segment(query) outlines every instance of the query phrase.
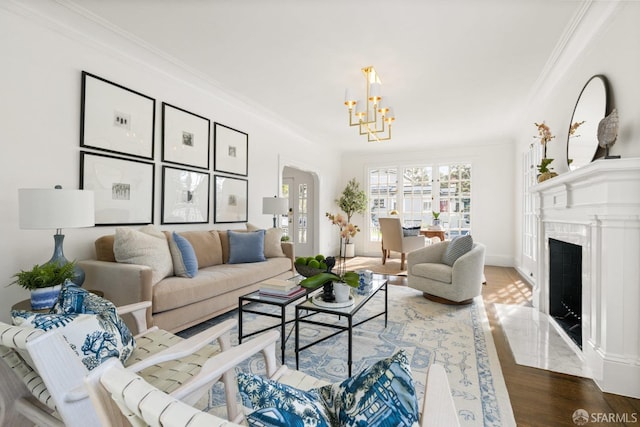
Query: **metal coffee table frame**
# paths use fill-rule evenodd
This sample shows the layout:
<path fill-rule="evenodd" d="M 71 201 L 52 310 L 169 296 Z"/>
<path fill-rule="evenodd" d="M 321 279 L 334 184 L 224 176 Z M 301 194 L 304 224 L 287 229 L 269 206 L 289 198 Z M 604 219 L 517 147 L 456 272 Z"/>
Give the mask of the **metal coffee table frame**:
<path fill-rule="evenodd" d="M 286 329 L 287 325 L 295 321 L 295 319 L 286 320 L 286 310 L 289 305 L 297 302 L 304 298 L 307 299 L 319 288 L 313 288 L 291 298 L 282 298 L 269 296 L 260 294 L 260 291 L 255 291 L 239 297 L 239 304 L 238 311 L 239 315 L 238 324 L 238 329 L 239 343 L 241 344 L 243 339 L 256 335 L 271 329 L 280 328 L 281 340 L 281 353 L 282 363 L 285 364 L 285 347 L 288 336 Z M 279 319 L 280 323 L 266 327 L 248 334 L 244 334 L 243 329 L 243 313 L 249 313 Z M 279 307 L 281 312 L 275 313 L 260 311 L 259 307 L 251 308 L 260 304 Z M 299 282 L 305 278 L 298 275 L 288 280 L 295 280 Z"/>
<path fill-rule="evenodd" d="M 385 328 L 387 327 L 388 313 L 388 281 L 384 278 L 374 277 L 372 289 L 367 295 L 354 295 L 354 305 L 344 308 L 330 308 L 317 306 L 310 299 L 297 305 L 295 309 L 296 314 L 295 319 L 295 341 L 296 369 L 299 369 L 299 353 L 304 350 L 344 332 L 348 332 L 348 376 L 350 377 L 352 373 L 352 354 L 353 328 L 383 315 L 385 320 Z M 330 334 L 303 346 L 300 346 L 299 335 L 300 323 L 305 323 L 327 328 L 336 329 L 337 331 Z M 364 306 L 381 290 L 385 292 L 384 311 L 376 314 L 363 320 L 353 323 L 354 317 L 359 311 Z M 315 321 L 309 318 L 322 313 L 337 316 L 339 321 L 344 316 L 347 320 L 347 325 Z M 301 315 L 304 310 L 305 314 Z"/>

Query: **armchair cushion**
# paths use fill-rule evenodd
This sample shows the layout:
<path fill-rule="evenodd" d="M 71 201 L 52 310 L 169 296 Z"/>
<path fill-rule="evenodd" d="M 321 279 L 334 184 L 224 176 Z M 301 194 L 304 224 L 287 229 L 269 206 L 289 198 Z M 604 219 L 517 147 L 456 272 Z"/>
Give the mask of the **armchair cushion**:
<path fill-rule="evenodd" d="M 242 373 L 238 374 L 240 393 L 246 406 L 256 410 L 247 416 L 250 425 L 282 426 L 297 425 L 296 421 L 310 417 L 318 426 L 328 424 L 346 426 L 356 426 L 365 424 L 369 426 L 410 426 L 417 425 L 419 418 L 417 399 L 408 361 L 405 351 L 401 350 L 391 357 L 379 361 L 369 368 L 344 381 L 304 392 L 289 386 L 257 376 Z"/>
<path fill-rule="evenodd" d="M 456 260 L 463 255 L 471 250 L 473 246 L 473 240 L 471 235 L 467 235 L 463 236 L 458 236 L 453 239 L 448 246 L 443 256 L 442 262 L 452 267 Z"/>
<path fill-rule="evenodd" d="M 424 277 L 441 282 L 446 283 L 452 283 L 452 275 L 453 271 L 451 267 L 445 264 L 433 263 L 421 263 L 410 266 L 413 275 L 418 276 Z"/>

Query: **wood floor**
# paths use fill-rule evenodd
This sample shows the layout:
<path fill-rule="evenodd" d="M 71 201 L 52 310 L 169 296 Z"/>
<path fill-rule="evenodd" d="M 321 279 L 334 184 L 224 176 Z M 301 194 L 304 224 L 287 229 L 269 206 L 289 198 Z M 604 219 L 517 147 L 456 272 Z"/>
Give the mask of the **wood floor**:
<path fill-rule="evenodd" d="M 592 380 L 519 365 L 516 364 L 495 312 L 494 303 L 527 305 L 531 305 L 531 288 L 513 268 L 487 266 L 484 273 L 488 283 L 483 288 L 483 298 L 500 362 L 518 427 L 539 426 L 563 426 L 576 427 L 571 417 L 576 409 L 585 409 L 589 414 L 602 413 L 621 417 L 625 415 L 631 421 L 633 413 L 638 422 L 606 422 L 601 423 L 589 422 L 585 426 L 640 426 L 640 400 L 601 392 Z M 399 285 L 406 284 L 406 277 L 394 283 Z"/>

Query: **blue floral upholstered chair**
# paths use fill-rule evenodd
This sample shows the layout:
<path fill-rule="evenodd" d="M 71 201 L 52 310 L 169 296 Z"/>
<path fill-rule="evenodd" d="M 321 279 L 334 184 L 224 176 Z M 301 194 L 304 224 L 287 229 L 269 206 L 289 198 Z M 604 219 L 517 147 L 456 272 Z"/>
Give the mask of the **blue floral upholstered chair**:
<path fill-rule="evenodd" d="M 210 426 L 236 426 L 247 422 L 250 426 L 329 425 L 400 425 L 439 427 L 455 427 L 460 425 L 458 420 L 445 370 L 440 364 L 429 367 L 422 407 L 422 415 L 418 413 L 418 403 L 415 394 L 411 395 L 412 380 L 407 369 L 408 365 L 403 350 L 338 384 L 328 384 L 294 370 L 290 370 L 284 365 L 277 367 L 276 344 L 280 334 L 276 331 L 269 331 L 249 341 L 220 353 L 210 361 L 217 366 L 216 374 L 221 377 L 228 372 L 235 373 L 238 364 L 260 352 L 265 357 L 265 377 L 238 372 L 237 381 L 225 382 L 225 395 L 228 406 L 243 407 L 246 415 L 239 411 L 239 415 L 229 421 L 218 416 L 202 412 L 155 388 L 138 375 L 126 369 L 114 358 L 90 372 L 85 381 L 98 410 L 102 425 L 112 427 L 128 425 L 120 422 L 122 418 L 135 426 L 191 427 Z M 237 400 L 241 396 L 242 406 Z"/>
<path fill-rule="evenodd" d="M 232 319 L 210 328 L 188 339 L 183 339 L 163 330 L 146 327 L 146 312 L 151 302 L 143 302 L 116 309 L 111 303 L 80 288 L 70 288 L 51 313 L 12 312 L 15 325 L 0 324 L 0 425 L 23 426 L 78 426 L 101 425 L 84 383 L 86 375 L 106 361 L 113 359 L 124 363 L 128 371 L 136 373 L 154 386 L 193 405 L 210 387 L 215 380 L 211 380 L 209 360 L 215 355 L 230 347 L 229 331 L 238 323 Z M 144 331 L 133 338 L 118 315 L 131 314 L 135 320 L 137 331 Z"/>

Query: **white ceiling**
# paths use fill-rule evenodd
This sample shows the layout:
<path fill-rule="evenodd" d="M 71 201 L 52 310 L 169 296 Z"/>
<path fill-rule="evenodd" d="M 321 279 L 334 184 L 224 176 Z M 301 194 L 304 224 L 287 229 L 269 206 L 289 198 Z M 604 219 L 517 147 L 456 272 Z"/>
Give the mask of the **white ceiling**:
<path fill-rule="evenodd" d="M 457 143 L 503 141 L 511 135 L 511 124 L 526 105 L 548 73 L 584 5 L 585 1 L 525 0 L 397 0 L 393 1 L 347 0 L 57 0 L 62 3 L 203 76 L 220 88 L 256 108 L 270 113 L 306 138 L 319 143 L 361 149 L 394 150 Z M 343 104 L 345 87 L 364 94 L 364 80 L 360 69 L 373 64 L 383 80 L 383 96 L 388 96 L 396 115 L 392 140 L 372 146 L 348 124 L 347 110 Z"/>

